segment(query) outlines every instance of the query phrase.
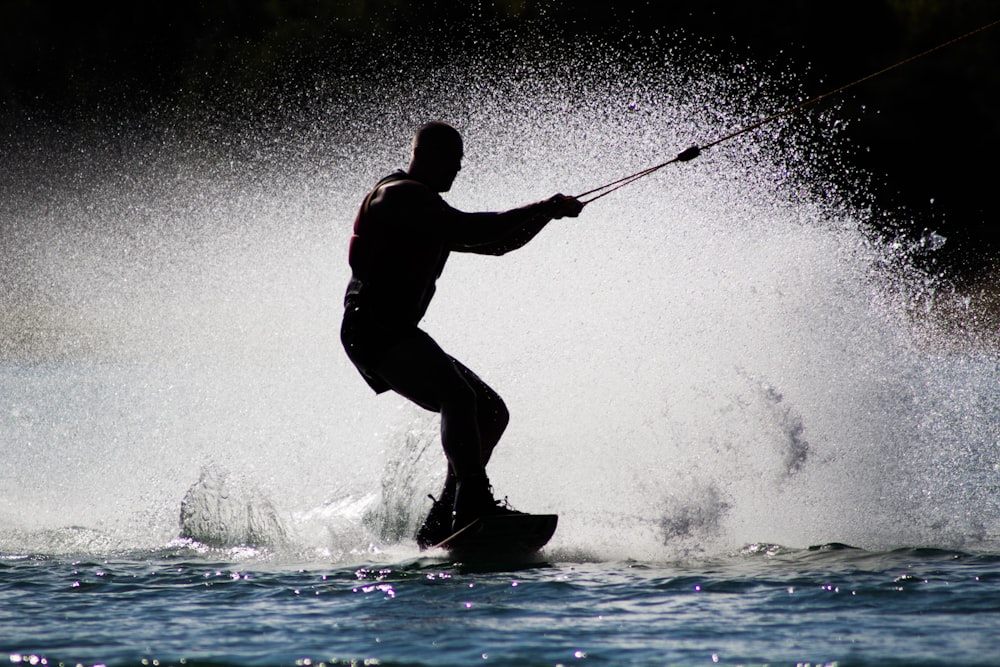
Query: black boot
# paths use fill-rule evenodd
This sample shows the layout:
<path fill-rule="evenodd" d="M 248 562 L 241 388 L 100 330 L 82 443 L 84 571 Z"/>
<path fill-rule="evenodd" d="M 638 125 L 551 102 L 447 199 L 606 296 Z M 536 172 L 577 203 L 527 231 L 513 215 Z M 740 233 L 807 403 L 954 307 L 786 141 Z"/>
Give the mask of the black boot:
<path fill-rule="evenodd" d="M 482 516 L 491 514 L 496 506 L 496 502 L 491 494 L 491 487 L 486 476 L 482 475 L 458 480 L 456 487 L 456 494 L 454 507 L 453 532 L 463 528 Z"/>
<path fill-rule="evenodd" d="M 455 490 L 454 486 L 443 490 L 440 499 L 430 498 L 434 501 L 428 514 L 416 535 L 416 541 L 419 548 L 423 550 L 439 543 L 451 535 L 455 496 Z"/>

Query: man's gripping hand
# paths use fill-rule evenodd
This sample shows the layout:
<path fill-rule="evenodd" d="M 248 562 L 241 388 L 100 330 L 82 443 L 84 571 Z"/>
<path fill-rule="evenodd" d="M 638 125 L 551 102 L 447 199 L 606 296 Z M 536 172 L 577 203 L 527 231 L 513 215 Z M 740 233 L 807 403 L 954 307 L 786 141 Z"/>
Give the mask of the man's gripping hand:
<path fill-rule="evenodd" d="M 574 197 L 561 194 L 557 194 L 544 201 L 549 217 L 555 219 L 559 219 L 565 217 L 577 217 L 583 209 L 584 204 Z"/>

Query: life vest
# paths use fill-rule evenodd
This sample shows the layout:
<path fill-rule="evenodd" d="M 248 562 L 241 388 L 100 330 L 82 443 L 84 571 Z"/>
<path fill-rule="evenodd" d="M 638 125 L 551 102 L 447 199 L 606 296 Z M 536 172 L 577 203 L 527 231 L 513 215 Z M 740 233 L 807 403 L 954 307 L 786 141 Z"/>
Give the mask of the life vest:
<path fill-rule="evenodd" d="M 398 171 L 380 180 L 363 201 L 356 216 L 349 249 L 349 258 L 352 274 L 345 296 L 345 307 L 365 307 L 372 315 L 385 322 L 414 325 L 422 318 L 436 289 L 436 280 L 440 275 L 449 254 L 447 240 L 443 238 L 440 214 L 444 214 L 448 206 L 434 193 L 441 204 L 441 211 L 415 209 L 412 213 L 396 212 L 390 217 L 376 219 L 370 208 L 371 201 L 382 186 L 410 178 L 405 172 Z"/>

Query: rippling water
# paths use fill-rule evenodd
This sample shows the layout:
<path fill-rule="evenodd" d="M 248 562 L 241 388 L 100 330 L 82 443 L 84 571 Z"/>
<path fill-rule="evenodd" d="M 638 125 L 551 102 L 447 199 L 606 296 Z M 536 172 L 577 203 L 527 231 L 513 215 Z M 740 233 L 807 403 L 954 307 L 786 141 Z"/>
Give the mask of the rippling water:
<path fill-rule="evenodd" d="M 139 664 L 300 665 L 317 664 L 448 665 L 488 664 L 503 665 L 995 665 L 1000 651 L 1000 556 L 927 549 L 868 552 L 834 545 L 814 550 L 790 550 L 755 544 L 736 554 L 680 564 L 553 562 L 512 567 L 474 568 L 425 557 L 398 562 L 351 566 L 277 566 L 262 562 L 217 561 L 178 550 L 101 561 L 5 556 L 0 563 L 0 646 L 15 664 Z"/>

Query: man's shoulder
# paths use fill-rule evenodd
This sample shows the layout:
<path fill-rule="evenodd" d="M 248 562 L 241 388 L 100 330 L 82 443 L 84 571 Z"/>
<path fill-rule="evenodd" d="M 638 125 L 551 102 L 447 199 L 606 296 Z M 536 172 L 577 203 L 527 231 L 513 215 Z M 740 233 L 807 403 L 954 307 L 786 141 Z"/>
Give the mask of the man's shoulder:
<path fill-rule="evenodd" d="M 398 194 L 433 194 L 431 190 L 424 184 L 405 175 L 396 178 L 384 179 L 375 188 L 383 192 L 392 192 Z"/>
<path fill-rule="evenodd" d="M 442 201 L 439 195 L 431 190 L 427 185 L 411 178 L 404 172 L 397 172 L 385 178 L 376 185 L 371 202 L 373 206 L 403 206 L 436 205 Z"/>

